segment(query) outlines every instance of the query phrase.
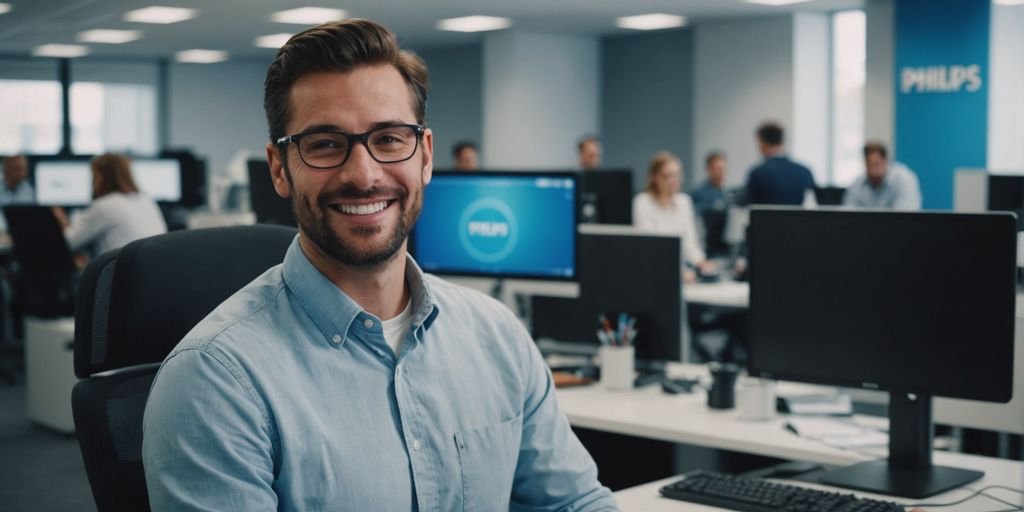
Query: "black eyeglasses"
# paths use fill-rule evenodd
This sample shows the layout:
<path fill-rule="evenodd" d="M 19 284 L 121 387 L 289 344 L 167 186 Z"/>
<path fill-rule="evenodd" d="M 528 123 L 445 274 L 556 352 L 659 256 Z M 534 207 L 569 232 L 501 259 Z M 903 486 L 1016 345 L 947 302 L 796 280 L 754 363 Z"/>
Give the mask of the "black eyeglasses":
<path fill-rule="evenodd" d="M 338 131 L 316 131 L 300 133 L 279 138 L 276 142 L 280 145 L 295 143 L 302 161 L 309 167 L 320 169 L 328 169 L 342 166 L 350 156 L 352 147 L 357 143 L 363 144 L 372 158 L 379 163 L 395 163 L 408 160 L 414 155 L 425 130 L 425 126 L 414 124 L 399 124 L 381 127 L 361 134 L 350 134 Z"/>

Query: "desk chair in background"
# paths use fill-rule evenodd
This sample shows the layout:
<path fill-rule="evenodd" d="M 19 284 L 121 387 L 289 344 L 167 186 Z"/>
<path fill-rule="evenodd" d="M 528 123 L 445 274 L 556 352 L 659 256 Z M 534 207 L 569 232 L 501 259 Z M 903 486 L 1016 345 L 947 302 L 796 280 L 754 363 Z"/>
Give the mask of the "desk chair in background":
<path fill-rule="evenodd" d="M 83 272 L 76 313 L 75 340 L 75 372 L 82 380 L 75 386 L 72 398 L 74 421 L 93 496 L 100 511 L 120 510 L 149 511 L 148 496 L 141 458 L 143 414 L 150 386 L 161 361 L 191 328 L 228 297 L 275 264 L 280 264 L 297 230 L 280 226 L 240 226 L 174 232 L 140 240 L 96 258 Z"/>
<path fill-rule="evenodd" d="M 24 316 L 31 316 L 46 320 L 73 316 L 78 273 L 61 227 L 50 207 L 30 205 L 4 206 L 3 211 L 12 243 L 11 258 L 5 266 L 5 273 L 10 285 L 11 296 L 0 296 L 0 339 L 15 343 L 4 343 L 4 359 L 14 361 L 14 370 L 0 367 L 0 376 L 13 383 L 23 360 L 23 342 L 25 338 Z M 14 340 L 4 340 L 8 331 L 12 333 Z M 7 324 L 8 320 L 12 323 L 9 330 Z"/>

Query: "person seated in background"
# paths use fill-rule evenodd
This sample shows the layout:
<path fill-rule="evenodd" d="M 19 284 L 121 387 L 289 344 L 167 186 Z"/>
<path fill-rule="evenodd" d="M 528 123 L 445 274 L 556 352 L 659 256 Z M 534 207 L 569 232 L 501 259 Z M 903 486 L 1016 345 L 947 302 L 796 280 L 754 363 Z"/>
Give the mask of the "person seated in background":
<path fill-rule="evenodd" d="M 578 151 L 578 157 L 579 167 L 583 170 L 596 170 L 601 166 L 602 158 L 602 147 L 600 139 L 597 136 L 589 135 L 582 138 L 579 142 L 577 147 Z"/>
<path fill-rule="evenodd" d="M 454 169 L 462 171 L 479 170 L 479 155 L 478 150 L 475 144 L 469 141 L 462 141 L 453 146 Z"/>
<path fill-rule="evenodd" d="M 726 159 L 724 153 L 717 151 L 712 151 L 705 157 L 705 170 L 708 177 L 700 186 L 693 190 L 690 194 L 696 209 L 703 223 L 704 241 L 704 247 L 709 257 L 719 257 L 728 255 L 729 248 L 724 239 L 727 211 L 733 200 L 732 195 L 726 193 L 724 186 L 726 170 Z"/>
<path fill-rule="evenodd" d="M 680 160 L 670 152 L 662 151 L 655 154 L 648 167 L 647 184 L 644 191 L 635 196 L 632 205 L 633 222 L 636 227 L 653 232 L 681 236 L 681 253 L 686 266 L 682 276 L 688 282 L 694 282 L 697 276 L 693 269 L 697 269 L 704 274 L 713 274 L 717 269 L 713 262 L 708 261 L 704 252 L 698 242 L 699 235 L 696 224 L 693 203 L 687 194 L 680 192 L 682 181 L 682 166 Z"/>
<path fill-rule="evenodd" d="M 19 154 L 3 158 L 3 186 L 0 190 L 0 207 L 13 204 L 30 204 L 35 202 L 35 196 L 33 188 L 27 179 L 28 171 L 27 158 L 23 155 Z"/>
<path fill-rule="evenodd" d="M 865 163 L 865 174 L 857 178 L 846 191 L 843 197 L 843 206 L 862 208 L 885 208 L 903 210 L 919 210 L 922 205 L 922 198 L 918 180 L 914 172 L 902 163 L 888 160 L 887 147 L 882 142 L 870 142 L 864 145 L 863 152 Z"/>
<path fill-rule="evenodd" d="M 62 208 L 54 207 L 54 213 L 64 227 L 65 236 L 72 251 L 79 252 L 91 247 L 94 256 L 123 246 L 135 240 L 168 232 L 165 221 L 157 204 L 152 198 L 140 192 L 133 178 L 129 159 L 121 155 L 109 153 L 94 158 L 91 163 L 93 202 L 70 223 Z M 80 265 L 85 260 L 79 259 Z"/>
<path fill-rule="evenodd" d="M 785 153 L 783 128 L 774 122 L 763 123 L 757 130 L 756 135 L 758 148 L 765 160 L 750 171 L 746 187 L 747 202 L 751 204 L 794 205 L 816 205 L 813 194 L 815 185 L 812 173 L 808 168 L 789 159 Z"/>

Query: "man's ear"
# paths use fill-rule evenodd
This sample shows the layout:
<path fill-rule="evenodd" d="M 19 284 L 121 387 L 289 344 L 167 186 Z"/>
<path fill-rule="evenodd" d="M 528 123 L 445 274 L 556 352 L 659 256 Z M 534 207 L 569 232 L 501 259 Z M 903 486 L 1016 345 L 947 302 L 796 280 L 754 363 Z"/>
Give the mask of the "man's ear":
<path fill-rule="evenodd" d="M 433 165 L 432 157 L 433 153 L 433 143 L 432 130 L 428 128 L 425 131 L 422 138 L 423 160 L 423 168 L 422 173 L 424 185 L 428 185 L 432 177 Z"/>
<path fill-rule="evenodd" d="M 279 196 L 286 198 L 290 196 L 291 183 L 286 174 L 285 165 L 279 147 L 272 143 L 266 144 L 267 159 L 270 170 L 270 174 L 275 190 Z"/>

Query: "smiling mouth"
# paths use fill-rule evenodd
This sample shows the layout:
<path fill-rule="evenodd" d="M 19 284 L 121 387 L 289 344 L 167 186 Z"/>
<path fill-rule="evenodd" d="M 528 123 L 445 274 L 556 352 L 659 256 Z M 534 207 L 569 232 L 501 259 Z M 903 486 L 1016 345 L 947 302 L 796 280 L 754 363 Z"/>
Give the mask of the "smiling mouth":
<path fill-rule="evenodd" d="M 387 200 L 364 204 L 344 204 L 340 203 L 330 204 L 329 207 L 343 214 L 360 216 L 363 215 L 371 215 L 382 211 L 391 205 L 395 200 Z"/>

